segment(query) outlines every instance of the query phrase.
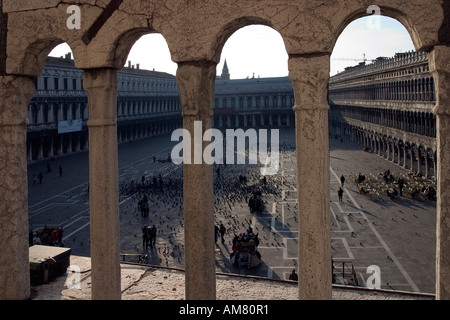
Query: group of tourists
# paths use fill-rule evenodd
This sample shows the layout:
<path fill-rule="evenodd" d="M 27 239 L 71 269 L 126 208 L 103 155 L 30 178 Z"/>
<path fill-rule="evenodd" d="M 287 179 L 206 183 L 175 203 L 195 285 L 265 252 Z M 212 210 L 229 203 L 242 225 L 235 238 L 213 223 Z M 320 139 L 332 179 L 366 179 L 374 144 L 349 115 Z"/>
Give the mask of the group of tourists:
<path fill-rule="evenodd" d="M 263 211 L 265 206 L 264 205 L 262 198 L 262 194 L 261 190 L 257 189 L 255 190 L 254 190 L 248 202 L 248 204 L 251 213 L 256 212 L 254 211 L 259 212 Z"/>
<path fill-rule="evenodd" d="M 32 181 L 33 185 L 35 185 L 37 181 L 37 179 L 39 180 L 39 184 L 42 184 L 44 176 L 42 172 L 39 172 L 39 173 L 37 176 L 34 172 L 32 175 Z M 50 164 L 51 163 L 47 163 L 47 169 L 46 173 L 49 174 L 52 172 L 52 168 Z M 59 169 L 59 176 L 63 177 L 63 170 L 61 165 L 60 164 L 58 171 Z"/>
<path fill-rule="evenodd" d="M 387 184 L 393 182 L 394 182 L 395 179 L 393 175 L 390 171 L 389 169 L 387 170 L 383 173 L 383 177 L 385 181 Z"/>
<path fill-rule="evenodd" d="M 408 185 L 407 181 L 401 176 L 397 178 L 393 175 L 389 169 L 388 169 L 383 172 L 380 172 L 379 175 L 382 176 L 384 181 L 389 187 L 383 191 L 391 200 L 395 200 L 398 196 L 402 197 L 404 188 Z M 414 200 L 420 196 L 424 199 L 434 201 L 436 200 L 436 191 L 434 187 L 430 186 L 414 187 L 414 184 L 409 186 L 414 188 L 410 190 L 411 198 Z M 364 182 L 366 180 L 366 176 L 359 173 L 357 179 L 356 177 L 355 182 L 360 183 Z M 360 189 L 360 194 L 366 194 L 369 192 L 361 186 Z M 338 191 L 340 201 L 342 196 L 343 191 Z M 418 176 L 414 171 L 408 174 L 409 175 Z"/>
<path fill-rule="evenodd" d="M 259 265 L 261 261 L 261 254 L 256 250 L 259 244 L 259 240 L 258 235 L 254 233 L 250 226 L 249 229 L 243 234 L 235 235 L 232 241 L 232 252 L 230 256 L 230 260 L 233 265 L 238 267 L 247 266 L 247 268 L 255 267 Z"/>
<path fill-rule="evenodd" d="M 153 175 L 151 179 L 150 177 L 142 176 L 140 181 L 133 179 L 129 182 L 125 182 L 125 181 L 121 183 L 120 190 L 121 194 L 128 195 L 135 193 L 137 191 L 147 191 L 162 192 L 167 189 L 174 188 L 179 189 L 182 185 L 179 179 L 171 179 L 171 178 L 164 180 L 161 174 L 157 175 Z"/>
<path fill-rule="evenodd" d="M 44 228 L 29 232 L 29 246 L 37 245 L 58 246 L 63 246 L 62 240 L 63 234 L 63 227 L 54 227 L 50 228 L 46 226 Z"/>
<path fill-rule="evenodd" d="M 152 227 L 151 227 L 147 225 L 144 225 L 142 229 L 143 235 L 143 246 L 146 250 L 150 245 L 150 249 L 151 248 L 155 247 L 156 237 L 157 230 L 154 224 Z"/>

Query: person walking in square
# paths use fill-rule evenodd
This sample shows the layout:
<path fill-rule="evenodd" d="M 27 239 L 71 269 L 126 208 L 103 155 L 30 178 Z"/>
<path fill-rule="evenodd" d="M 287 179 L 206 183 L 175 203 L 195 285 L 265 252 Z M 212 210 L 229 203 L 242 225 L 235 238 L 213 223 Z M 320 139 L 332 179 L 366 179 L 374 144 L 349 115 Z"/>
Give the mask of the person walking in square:
<path fill-rule="evenodd" d="M 142 229 L 143 233 L 142 238 L 143 236 L 143 247 L 146 249 L 148 249 L 150 238 L 150 231 L 148 226 L 146 224 Z"/>
<path fill-rule="evenodd" d="M 150 230 L 150 246 L 151 248 L 155 247 L 156 237 L 157 230 L 154 224 Z"/>
<path fill-rule="evenodd" d="M 338 193 L 339 201 L 342 202 L 343 193 L 343 189 L 341 188 L 339 188 Z"/>
<path fill-rule="evenodd" d="M 295 269 L 293 269 L 291 274 L 289 276 L 289 280 L 298 281 L 298 276 L 295 271 Z"/>
<path fill-rule="evenodd" d="M 215 242 L 217 245 L 217 241 L 218 237 L 220 231 L 218 226 L 216 224 L 215 227 L 215 232 L 214 230 L 215 236 Z"/>
<path fill-rule="evenodd" d="M 224 239 L 224 235 L 226 231 L 226 229 L 222 223 L 220 223 L 219 232 L 220 230 L 222 244 L 224 244 L 225 240 Z"/>
<path fill-rule="evenodd" d="M 341 187 L 344 187 L 345 179 L 344 175 L 342 175 L 340 179 L 341 183 Z"/>

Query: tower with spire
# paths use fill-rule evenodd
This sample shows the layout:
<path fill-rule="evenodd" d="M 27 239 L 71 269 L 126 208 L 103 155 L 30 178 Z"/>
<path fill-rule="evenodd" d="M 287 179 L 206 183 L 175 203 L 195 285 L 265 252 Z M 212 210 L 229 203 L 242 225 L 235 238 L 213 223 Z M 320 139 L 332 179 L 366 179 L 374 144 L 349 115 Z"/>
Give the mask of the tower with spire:
<path fill-rule="evenodd" d="M 228 70 L 228 68 L 226 58 L 224 64 L 222 71 L 221 78 L 223 80 L 230 80 L 229 68 Z"/>

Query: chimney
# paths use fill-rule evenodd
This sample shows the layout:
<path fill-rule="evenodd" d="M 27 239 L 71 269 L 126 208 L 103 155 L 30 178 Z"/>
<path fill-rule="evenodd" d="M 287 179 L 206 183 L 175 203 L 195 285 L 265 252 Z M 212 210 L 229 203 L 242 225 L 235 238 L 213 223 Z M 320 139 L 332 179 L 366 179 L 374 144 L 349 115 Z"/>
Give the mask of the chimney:
<path fill-rule="evenodd" d="M 70 52 L 66 54 L 65 57 L 66 60 L 71 60 L 71 56 L 72 57 Z"/>
<path fill-rule="evenodd" d="M 140 64 L 136 64 L 136 69 L 140 70 L 138 69 L 140 69 Z"/>
<path fill-rule="evenodd" d="M 131 68 L 131 61 L 128 61 L 128 68 Z"/>

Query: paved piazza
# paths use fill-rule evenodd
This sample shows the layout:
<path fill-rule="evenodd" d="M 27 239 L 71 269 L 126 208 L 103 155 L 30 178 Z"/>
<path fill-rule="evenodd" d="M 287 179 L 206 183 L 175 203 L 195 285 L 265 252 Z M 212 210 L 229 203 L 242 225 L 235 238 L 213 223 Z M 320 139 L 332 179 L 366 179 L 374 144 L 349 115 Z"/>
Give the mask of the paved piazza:
<path fill-rule="evenodd" d="M 339 281 L 349 281 L 350 270 L 354 270 L 359 282 L 364 285 L 371 274 L 367 270 L 369 266 L 379 266 L 382 289 L 435 293 L 435 246 L 436 210 L 435 201 L 420 199 L 413 200 L 406 191 L 404 196 L 392 200 L 383 193 L 385 189 L 380 173 L 389 170 L 398 178 L 401 174 L 412 185 L 420 186 L 431 182 L 414 179 L 406 170 L 376 155 L 363 151 L 360 147 L 336 137 L 330 137 L 330 206 L 332 238 L 331 251 L 335 267 L 334 272 Z M 292 270 L 297 267 L 298 219 L 297 204 L 295 135 L 293 129 L 280 129 L 280 169 L 276 176 L 267 176 L 267 185 L 260 185 L 260 165 L 222 165 L 214 167 L 215 219 L 217 225 L 222 222 L 227 229 L 224 244 L 218 239 L 216 249 L 216 262 L 217 272 L 251 275 L 287 280 Z M 120 232 L 122 260 L 136 262 L 141 258 L 151 265 L 179 268 L 184 268 L 184 238 L 182 192 L 182 167 L 166 160 L 174 144 L 168 135 L 119 145 Z M 63 245 L 72 248 L 72 255 L 90 256 L 89 239 L 88 153 L 83 153 L 29 165 L 29 217 L 30 229 L 35 230 L 44 227 L 64 227 Z M 230 265 L 231 241 L 235 234 L 244 233 L 250 225 L 259 234 L 260 242 L 258 250 L 261 254 L 262 263 L 256 268 L 238 268 Z M 248 197 L 255 187 L 261 187 L 266 209 L 260 213 L 250 213 L 247 203 Z M 141 226 L 154 224 L 157 228 L 156 246 L 146 250 L 143 246 Z M 351 179 L 359 174 L 364 174 L 371 191 L 365 195 L 359 194 L 359 186 Z M 145 193 L 148 197 L 150 206 L 149 217 L 143 217 L 137 208 Z M 342 203 L 339 201 L 337 192 L 341 184 L 340 178 L 343 174 L 346 178 Z M 32 182 L 31 176 L 40 172 L 44 175 L 42 184 Z M 246 175 L 247 184 L 239 182 L 239 175 Z M 61 164 L 64 174 L 59 175 L 58 168 Z M 47 164 L 51 165 L 52 171 L 47 174 Z M 153 177 L 157 178 L 157 184 L 153 185 Z M 141 188 L 143 175 L 146 180 Z M 159 175 L 164 183 L 159 183 Z"/>

